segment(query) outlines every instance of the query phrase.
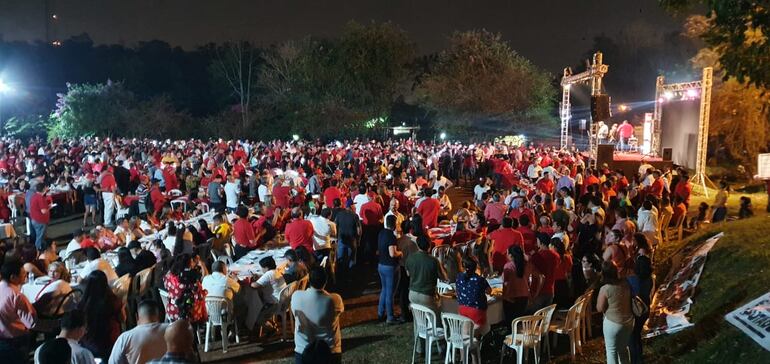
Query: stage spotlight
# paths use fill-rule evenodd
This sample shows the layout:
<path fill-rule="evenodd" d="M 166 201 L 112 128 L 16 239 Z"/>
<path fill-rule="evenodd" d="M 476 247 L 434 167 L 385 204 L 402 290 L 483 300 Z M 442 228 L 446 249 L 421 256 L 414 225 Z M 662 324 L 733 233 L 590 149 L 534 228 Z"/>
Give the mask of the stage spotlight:
<path fill-rule="evenodd" d="M 667 92 L 664 92 L 663 96 L 666 100 L 670 100 L 673 99 L 674 95 L 674 93 L 670 91 L 665 91 Z"/>
<path fill-rule="evenodd" d="M 447 139 L 446 138 L 446 133 L 444 132 L 443 131 L 440 135 L 440 139 L 443 140 Z"/>
<path fill-rule="evenodd" d="M 293 136 L 292 134 L 292 138 L 294 141 L 298 141 L 300 139 L 299 135 L 295 134 Z"/>
<path fill-rule="evenodd" d="M 620 104 L 618 107 L 618 111 L 621 112 L 625 112 L 631 109 L 630 108 L 628 105 L 624 104 Z"/>
<path fill-rule="evenodd" d="M 686 92 L 686 97 L 691 99 L 693 98 L 697 98 L 699 95 L 699 91 L 696 89 L 688 89 Z"/>

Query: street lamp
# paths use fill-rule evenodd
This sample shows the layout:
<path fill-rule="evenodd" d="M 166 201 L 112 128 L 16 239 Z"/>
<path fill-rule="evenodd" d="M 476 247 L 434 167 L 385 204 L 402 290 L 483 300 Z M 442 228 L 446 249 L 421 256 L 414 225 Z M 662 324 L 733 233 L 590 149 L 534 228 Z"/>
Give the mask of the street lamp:
<path fill-rule="evenodd" d="M 440 138 L 442 141 L 446 139 L 446 134 L 445 132 L 441 132 L 440 137 Z"/>
<path fill-rule="evenodd" d="M 299 135 L 295 134 L 294 135 L 293 133 L 292 138 L 295 142 L 299 140 L 300 139 Z"/>

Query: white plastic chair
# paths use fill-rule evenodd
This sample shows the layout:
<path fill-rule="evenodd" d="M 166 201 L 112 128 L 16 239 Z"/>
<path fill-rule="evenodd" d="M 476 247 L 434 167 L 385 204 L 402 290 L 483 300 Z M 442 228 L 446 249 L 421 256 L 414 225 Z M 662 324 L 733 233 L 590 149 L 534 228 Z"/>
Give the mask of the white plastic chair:
<path fill-rule="evenodd" d="M 449 284 L 438 280 L 437 283 L 437 290 L 439 295 L 443 295 L 449 292 L 454 291 L 454 288 Z"/>
<path fill-rule="evenodd" d="M 422 305 L 411 303 L 410 308 L 413 314 L 414 336 L 414 344 L 412 360 L 412 364 L 414 364 L 417 348 L 418 340 L 421 339 L 425 340 L 425 347 L 426 363 L 431 363 L 431 351 L 432 345 L 435 341 L 437 348 L 440 340 L 444 338 L 444 332 L 443 328 L 437 326 L 437 319 L 435 313 L 428 307 Z"/>
<path fill-rule="evenodd" d="M 550 345 L 548 332 L 552 318 L 557 306 L 556 304 L 552 304 L 537 311 L 532 315 L 536 316 L 540 316 L 544 318 L 541 324 L 541 341 L 544 337 L 544 342 L 546 346 L 547 359 L 550 360 L 551 353 L 550 352 Z"/>
<path fill-rule="evenodd" d="M 544 317 L 542 316 L 523 316 L 513 320 L 511 324 L 512 328 L 512 334 L 505 337 L 501 350 L 500 363 L 503 363 L 505 353 L 507 349 L 516 351 L 517 357 L 517 364 L 524 363 L 528 353 L 527 349 L 533 349 L 535 358 L 535 363 L 539 364 L 540 356 L 540 343 L 541 341 Z"/>
<path fill-rule="evenodd" d="M 181 197 L 183 194 L 181 190 L 177 189 L 173 189 L 168 192 L 168 193 L 170 196 L 177 197 Z"/>
<path fill-rule="evenodd" d="M 553 345 L 558 346 L 558 334 L 570 336 L 570 353 L 573 361 L 575 360 L 577 351 L 582 351 L 581 332 L 580 334 L 581 324 L 581 316 L 585 303 L 585 299 L 581 296 L 569 310 L 565 318 L 555 323 L 551 323 L 548 331 L 557 334 L 554 338 Z"/>
<path fill-rule="evenodd" d="M 208 204 L 204 202 L 202 202 L 198 204 L 200 206 L 203 213 L 208 213 L 210 209 Z"/>
<path fill-rule="evenodd" d="M 205 300 L 208 317 L 206 325 L 204 352 L 209 352 L 209 341 L 213 334 L 210 328 L 217 326 L 221 327 L 222 347 L 223 353 L 227 352 L 228 337 L 229 335 L 228 327 L 232 325 L 234 329 L 236 343 L 240 343 L 238 328 L 235 322 L 234 315 L 231 311 L 229 303 L 224 297 L 214 296 L 207 296 Z"/>
<path fill-rule="evenodd" d="M 173 210 L 176 210 L 178 206 L 182 206 L 183 207 L 183 211 L 186 211 L 186 207 L 187 203 L 185 200 L 177 199 L 178 200 L 174 200 L 170 201 L 170 204 Z"/>
<path fill-rule="evenodd" d="M 475 363 L 481 363 L 480 348 L 479 342 L 475 340 L 474 331 L 474 325 L 473 321 L 466 317 L 457 314 L 447 313 L 441 313 L 445 339 L 447 343 L 447 347 L 445 359 L 445 364 L 451 363 L 455 363 L 455 355 L 458 350 L 461 351 L 462 359 L 462 364 L 467 364 L 471 355 L 475 356 Z"/>
<path fill-rule="evenodd" d="M 581 342 L 583 343 L 587 342 L 590 337 L 592 337 L 592 302 L 593 290 L 588 290 L 581 296 L 585 301 L 583 307 L 581 311 Z"/>
<path fill-rule="evenodd" d="M 10 208 L 11 214 L 11 221 L 12 221 L 18 217 L 18 210 L 16 204 L 15 198 L 15 194 L 12 194 L 8 196 L 8 207 Z"/>
<path fill-rule="evenodd" d="M 139 279 L 139 288 L 135 294 L 140 297 L 144 296 L 149 288 L 150 284 L 151 276 L 154 270 L 154 266 L 144 269 L 136 274 L 135 279 Z"/>

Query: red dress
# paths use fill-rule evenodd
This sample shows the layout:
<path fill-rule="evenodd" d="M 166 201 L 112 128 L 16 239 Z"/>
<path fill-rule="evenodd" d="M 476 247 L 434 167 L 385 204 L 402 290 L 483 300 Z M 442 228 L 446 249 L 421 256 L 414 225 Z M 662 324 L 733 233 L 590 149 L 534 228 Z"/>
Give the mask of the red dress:
<path fill-rule="evenodd" d="M 205 322 L 207 318 L 205 303 L 205 298 L 200 281 L 191 277 L 181 277 L 169 272 L 164 279 L 164 286 L 167 291 L 169 296 L 166 308 L 166 314 L 172 322 L 181 319 L 186 319 L 194 323 Z M 194 272 L 190 271 L 186 271 L 181 275 L 188 275 L 193 276 Z"/>

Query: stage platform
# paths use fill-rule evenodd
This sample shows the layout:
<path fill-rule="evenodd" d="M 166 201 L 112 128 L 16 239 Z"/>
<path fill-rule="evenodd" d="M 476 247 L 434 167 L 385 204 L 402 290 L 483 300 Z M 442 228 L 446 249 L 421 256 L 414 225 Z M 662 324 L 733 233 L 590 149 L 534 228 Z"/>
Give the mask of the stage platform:
<path fill-rule="evenodd" d="M 657 169 L 662 169 L 673 166 L 673 162 L 664 160 L 660 157 L 649 156 L 634 152 L 614 152 L 612 155 L 612 159 L 606 158 L 609 156 L 600 154 L 597 161 L 597 165 L 601 166 L 605 164 L 612 170 L 622 170 L 626 176 L 633 176 L 640 171 L 639 169 L 643 162 L 651 165 Z"/>

